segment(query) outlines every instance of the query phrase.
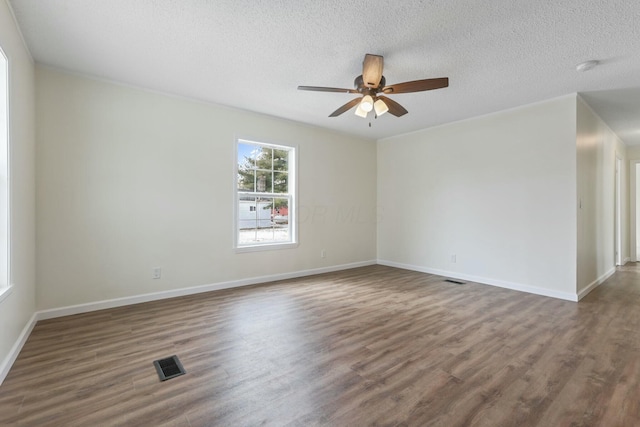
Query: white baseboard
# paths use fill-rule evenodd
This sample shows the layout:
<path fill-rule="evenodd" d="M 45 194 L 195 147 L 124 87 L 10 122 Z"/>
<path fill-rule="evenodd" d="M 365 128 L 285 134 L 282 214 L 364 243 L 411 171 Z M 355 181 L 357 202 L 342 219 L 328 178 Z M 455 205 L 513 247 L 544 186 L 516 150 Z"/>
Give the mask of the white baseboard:
<path fill-rule="evenodd" d="M 580 300 L 600 285 L 615 273 L 616 269 L 615 266 L 598 278 L 591 283 L 585 288 L 578 293 L 578 300 Z"/>
<path fill-rule="evenodd" d="M 319 274 L 344 270 L 377 264 L 375 260 L 359 262 L 279 274 L 263 276 L 191 287 L 132 296 L 81 304 L 58 308 L 43 310 L 38 312 L 37 320 L 42 320 L 77 314 L 99 310 L 118 307 L 140 303 L 219 290 L 264 283 Z"/>
<path fill-rule="evenodd" d="M 8 374 L 13 364 L 17 358 L 21 350 L 38 320 L 37 313 L 34 313 L 23 329 L 17 340 L 5 358 L 0 366 L 0 386 Z"/>
<path fill-rule="evenodd" d="M 377 264 L 405 269 L 432 274 L 445 277 L 469 281 L 528 293 L 576 302 L 579 300 L 578 295 L 575 294 L 527 285 L 488 278 L 469 275 L 461 273 L 435 269 L 427 267 L 405 264 L 384 260 L 378 260 Z"/>

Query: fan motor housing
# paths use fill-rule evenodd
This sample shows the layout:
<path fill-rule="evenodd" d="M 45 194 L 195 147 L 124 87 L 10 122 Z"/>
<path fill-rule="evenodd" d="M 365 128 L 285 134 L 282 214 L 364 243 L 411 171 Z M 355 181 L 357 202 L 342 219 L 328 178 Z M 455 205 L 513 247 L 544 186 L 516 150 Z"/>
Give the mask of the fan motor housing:
<path fill-rule="evenodd" d="M 386 83 L 386 79 L 383 75 L 377 88 L 365 87 L 363 77 L 364 76 L 360 75 L 355 78 L 354 83 L 354 88 L 360 93 L 373 95 L 379 91 L 379 89 L 385 87 Z"/>

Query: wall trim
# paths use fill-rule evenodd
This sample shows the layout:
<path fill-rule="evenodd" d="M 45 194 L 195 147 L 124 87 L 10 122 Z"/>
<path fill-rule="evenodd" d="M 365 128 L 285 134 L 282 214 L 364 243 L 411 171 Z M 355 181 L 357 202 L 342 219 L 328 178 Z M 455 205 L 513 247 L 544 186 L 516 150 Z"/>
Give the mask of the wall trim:
<path fill-rule="evenodd" d="M 18 338 L 5 358 L 0 365 L 0 386 L 5 379 L 23 347 L 36 324 L 38 319 L 37 313 L 34 313 L 26 324 Z"/>
<path fill-rule="evenodd" d="M 615 273 L 617 267 L 612 267 L 611 269 L 592 282 L 585 288 L 578 293 L 578 300 L 580 300 L 592 291 L 599 286 Z"/>
<path fill-rule="evenodd" d="M 461 273 L 430 268 L 429 267 L 417 266 L 379 259 L 377 264 L 393 267 L 437 275 L 445 277 L 470 281 L 481 284 L 488 285 L 549 297 L 575 302 L 579 301 L 578 295 L 570 293 L 563 292 L 527 285 L 471 275 Z"/>
<path fill-rule="evenodd" d="M 38 320 L 42 320 L 106 309 L 141 303 L 189 295 L 219 290 L 259 284 L 276 281 L 344 270 L 377 264 L 375 260 L 358 262 L 333 266 L 298 271 L 294 272 L 277 274 L 223 282 L 151 293 L 118 298 L 87 303 L 57 308 L 42 310 L 38 312 Z"/>

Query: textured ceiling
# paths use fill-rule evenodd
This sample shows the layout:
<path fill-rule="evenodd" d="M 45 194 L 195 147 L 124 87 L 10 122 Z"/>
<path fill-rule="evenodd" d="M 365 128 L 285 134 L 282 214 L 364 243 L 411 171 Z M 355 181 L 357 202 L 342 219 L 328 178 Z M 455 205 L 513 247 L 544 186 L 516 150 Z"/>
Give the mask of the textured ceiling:
<path fill-rule="evenodd" d="M 628 144 L 640 143 L 638 116 L 640 77 L 640 2 L 627 0 L 560 0 L 556 1 L 496 0 L 489 2 L 466 0 L 372 0 L 364 1 L 326 0 L 9 0 L 31 53 L 38 63 L 141 87 L 273 115 L 375 139 L 395 135 L 577 92 L 590 92 L 585 98 L 599 114 L 601 109 L 615 115 L 626 132 L 619 132 Z M 385 56 L 384 74 L 388 84 L 425 78 L 450 77 L 450 87 L 434 91 L 391 96 L 410 111 L 400 119 L 388 114 L 370 122 L 349 112 L 333 119 L 326 116 L 354 97 L 348 94 L 297 91 L 298 84 L 352 88 L 354 78 L 360 74 L 365 52 Z M 601 66 L 584 73 L 575 72 L 575 65 L 591 58 L 601 61 Z M 637 115 L 626 114 L 630 103 Z M 624 97 L 617 109 L 610 104 Z"/>

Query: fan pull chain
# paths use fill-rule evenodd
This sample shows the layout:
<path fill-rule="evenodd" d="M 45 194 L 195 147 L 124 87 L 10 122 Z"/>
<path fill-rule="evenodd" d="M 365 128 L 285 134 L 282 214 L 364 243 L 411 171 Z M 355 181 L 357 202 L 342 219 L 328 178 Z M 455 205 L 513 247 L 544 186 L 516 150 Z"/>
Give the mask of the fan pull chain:
<path fill-rule="evenodd" d="M 377 119 L 378 117 L 377 113 L 374 113 L 374 119 Z M 371 121 L 369 121 L 369 127 L 371 127 Z"/>

